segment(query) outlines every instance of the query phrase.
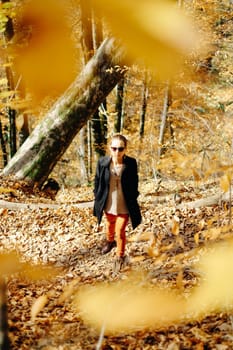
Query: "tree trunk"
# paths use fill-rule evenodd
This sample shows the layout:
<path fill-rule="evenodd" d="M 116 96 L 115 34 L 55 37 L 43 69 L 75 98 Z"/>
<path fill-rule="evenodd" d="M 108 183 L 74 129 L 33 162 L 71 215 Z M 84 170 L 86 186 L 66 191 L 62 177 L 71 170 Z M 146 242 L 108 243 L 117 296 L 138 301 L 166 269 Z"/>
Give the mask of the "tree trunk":
<path fill-rule="evenodd" d="M 13 109 L 7 106 L 6 111 L 7 116 L 8 114 L 9 122 L 9 138 L 10 152 L 10 156 L 13 157 L 16 152 L 17 148 L 16 141 L 16 111 Z M 6 44 L 11 40 L 14 35 L 14 31 L 13 22 L 11 18 L 8 18 L 5 28 L 4 35 L 5 40 Z M 11 91 L 15 90 L 15 86 L 14 82 L 13 73 L 11 67 L 7 64 L 9 64 L 8 59 L 6 63 L 5 73 L 7 78 L 8 83 L 8 90 Z M 10 1 L 8 0 L 2 0 L 1 2 L 2 4 L 6 3 L 10 3 Z"/>
<path fill-rule="evenodd" d="M 3 350 L 10 350 L 10 345 L 8 333 L 8 323 L 7 304 L 7 292 L 6 283 L 3 277 L 1 275 L 0 280 L 0 349 Z"/>
<path fill-rule="evenodd" d="M 23 116 L 23 124 L 19 132 L 19 146 L 23 146 L 22 145 L 28 137 L 30 133 L 29 130 L 28 115 L 25 113 Z"/>
<path fill-rule="evenodd" d="M 120 133 L 123 128 L 123 107 L 124 89 L 124 85 L 125 81 L 123 77 L 119 83 L 118 82 L 117 89 L 116 106 L 115 105 L 116 115 L 117 113 L 114 126 L 115 133 L 116 132 Z"/>
<path fill-rule="evenodd" d="M 90 0 L 80 0 L 81 25 L 81 41 L 83 56 L 83 61 L 85 66 L 94 54 L 94 47 L 92 31 L 92 12 Z M 80 134 L 81 138 L 81 143 L 80 154 L 82 158 L 79 160 L 83 169 L 82 174 L 86 176 L 82 178 L 82 182 L 83 181 L 89 182 L 90 170 L 92 161 L 90 157 L 90 150 L 91 146 L 89 143 L 89 137 L 90 121 L 82 128 L 82 133 Z M 85 165 L 86 169 L 83 168 Z"/>
<path fill-rule="evenodd" d="M 43 184 L 59 159 L 64 153 L 77 133 L 87 122 L 90 117 L 94 114 L 98 107 L 122 77 L 124 72 L 116 66 L 121 64 L 122 52 L 113 39 L 106 39 L 99 48 L 93 57 L 84 68 L 80 75 L 61 97 L 58 100 L 47 114 L 43 121 L 35 128 L 31 134 L 8 164 L 3 170 L 3 175 L 13 174 L 19 179 L 24 179 L 40 186 Z"/>
<path fill-rule="evenodd" d="M 170 84 L 168 81 L 165 91 L 164 102 L 163 109 L 161 117 L 161 121 L 159 137 L 159 144 L 158 155 L 158 159 L 160 159 L 163 154 L 164 154 L 166 149 L 164 144 L 164 140 L 165 132 L 167 125 L 167 118 L 169 107 L 171 104 L 171 89 Z"/>
<path fill-rule="evenodd" d="M 181 209 L 184 208 L 197 208 L 209 206 L 212 206 L 220 204 L 222 202 L 230 203 L 231 205 L 232 198 L 231 191 L 227 191 L 229 192 L 223 193 L 220 192 L 214 195 L 209 196 L 209 197 L 198 199 L 194 201 L 188 202 L 182 202 L 181 204 L 177 205 L 177 208 Z"/>
<path fill-rule="evenodd" d="M 104 156 L 106 152 L 106 148 L 107 140 L 106 136 L 107 134 L 107 128 L 106 130 L 107 121 L 106 116 L 103 115 L 99 109 L 98 109 L 93 116 L 91 121 L 93 136 L 93 144 L 94 150 L 97 156 L 97 157 Z M 93 26 L 92 30 L 93 36 L 93 45 L 94 51 L 96 51 L 100 45 L 103 40 L 103 33 L 102 18 L 95 15 L 94 10 L 93 13 Z M 106 99 L 102 102 L 106 109 L 107 104 Z"/>
<path fill-rule="evenodd" d="M 87 127 L 85 126 L 80 130 L 79 137 L 79 144 L 78 151 L 80 166 L 81 179 L 80 182 L 81 183 L 89 182 L 88 173 L 88 168 L 87 151 L 86 153 L 87 147 Z"/>
<path fill-rule="evenodd" d="M 8 161 L 8 157 L 7 153 L 6 144 L 3 133 L 2 124 L 0 119 L 0 142 L 2 151 L 3 161 L 4 167 L 6 166 Z"/>
<path fill-rule="evenodd" d="M 143 93 L 142 108 L 140 118 L 140 129 L 139 133 L 140 139 L 142 139 L 144 135 L 145 123 L 145 119 L 147 106 L 148 92 L 148 73 L 146 70 L 145 75 L 143 87 Z"/>
<path fill-rule="evenodd" d="M 83 52 L 84 58 L 84 62 L 85 64 L 90 60 L 94 53 L 94 47 L 92 31 L 92 12 L 91 5 L 89 0 L 80 0 L 81 23 L 82 27 L 82 34 L 81 41 Z"/>

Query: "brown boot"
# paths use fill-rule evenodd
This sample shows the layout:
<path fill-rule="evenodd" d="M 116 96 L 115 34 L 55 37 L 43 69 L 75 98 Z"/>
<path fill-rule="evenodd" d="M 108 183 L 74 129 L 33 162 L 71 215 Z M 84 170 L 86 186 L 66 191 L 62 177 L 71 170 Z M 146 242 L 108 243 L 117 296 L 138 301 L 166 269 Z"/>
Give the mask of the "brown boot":
<path fill-rule="evenodd" d="M 113 268 L 114 272 L 120 272 L 120 270 L 125 268 L 129 263 L 129 258 L 126 256 L 120 256 L 115 259 Z"/>
<path fill-rule="evenodd" d="M 116 242 L 115 240 L 113 241 L 106 241 L 103 247 L 102 248 L 101 252 L 102 254 L 106 254 L 110 252 L 115 246 L 116 248 Z"/>

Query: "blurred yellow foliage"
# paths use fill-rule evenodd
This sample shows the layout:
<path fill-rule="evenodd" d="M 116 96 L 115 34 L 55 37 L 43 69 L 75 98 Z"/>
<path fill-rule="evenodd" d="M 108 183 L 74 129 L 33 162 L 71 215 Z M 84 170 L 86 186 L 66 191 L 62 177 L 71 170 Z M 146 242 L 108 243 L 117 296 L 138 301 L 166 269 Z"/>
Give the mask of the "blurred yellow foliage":
<path fill-rule="evenodd" d="M 19 257 L 17 253 L 13 251 L 12 252 L 6 253 L 4 252 L 0 253 L 0 275 L 1 277 L 5 276 L 9 276 L 15 273 L 22 273 L 25 277 L 30 279 L 31 280 L 35 280 L 48 279 L 53 277 L 58 273 L 58 269 L 52 267 L 39 265 L 31 265 L 30 263 L 22 262 L 21 262 Z"/>
<path fill-rule="evenodd" d="M 95 286 L 82 288 L 76 299 L 77 307 L 81 310 L 83 318 L 88 322 L 100 328 L 104 325 L 106 332 L 125 331 L 132 331 L 140 328 L 155 325 L 162 325 L 176 321 L 185 312 L 184 307 L 184 300 L 178 296 L 176 292 L 171 290 L 170 291 L 162 290 L 156 287 L 149 287 L 144 285 L 143 280 L 143 275 L 132 274 L 129 279 L 113 284 L 100 284 Z"/>
<path fill-rule="evenodd" d="M 171 288 L 169 285 L 161 287 L 155 287 L 148 283 L 146 277 L 141 273 L 131 273 L 127 279 L 111 284 L 103 283 L 93 286 L 86 286 L 81 288 L 75 299 L 75 306 L 81 313 L 84 320 L 98 328 L 104 327 L 106 333 L 130 331 L 133 331 L 149 327 L 157 328 L 163 326 L 167 326 L 181 321 L 199 319 L 213 312 L 232 309 L 233 305 L 233 296 L 232 292 L 233 284 L 233 279 L 231 278 L 233 267 L 233 239 L 224 242 L 212 245 L 204 250 L 200 249 L 195 258 L 197 262 L 194 267 L 201 277 L 198 285 L 189 291 L 188 295 L 181 292 L 182 288 Z"/>
<path fill-rule="evenodd" d="M 108 0 L 94 0 L 93 4 L 96 10 L 107 19 L 110 28 L 115 35 L 122 40 L 126 48 L 130 58 L 146 65 L 155 73 L 156 77 L 164 79 L 173 75 L 182 63 L 185 56 L 195 51 L 200 44 L 200 39 L 191 22 L 178 7 L 176 3 L 168 0 L 111 0 L 111 7 Z"/>
<path fill-rule="evenodd" d="M 74 48 L 74 43 L 71 38 L 71 32 L 67 20 L 65 10 L 57 0 L 30 0 L 20 7 L 17 14 L 15 42 L 14 47 L 18 74 L 22 75 L 24 84 L 33 95 L 35 99 L 39 100 L 47 96 L 56 96 L 62 93 L 74 79 L 77 73 L 75 69 L 75 61 L 78 57 L 78 50 Z"/>
<path fill-rule="evenodd" d="M 232 309 L 233 305 L 233 292 L 232 294 L 233 282 L 232 274 L 233 266 L 233 241 L 231 239 L 217 245 L 207 250 L 200 260 L 196 267 L 200 272 L 203 277 L 201 283 L 192 293 L 188 306 L 187 312 L 195 317 L 218 311 L 224 311 L 227 309 Z"/>
<path fill-rule="evenodd" d="M 143 0 L 135 2 L 134 0 L 111 0 L 111 7 L 108 0 L 94 0 L 92 3 L 95 11 L 106 18 L 111 31 L 119 38 L 126 47 L 127 57 L 132 60 L 147 66 L 155 73 L 156 78 L 167 78 L 173 75 L 181 65 L 185 57 L 200 48 L 200 39 L 190 19 L 187 18 L 173 1 L 165 0 Z M 19 7 L 16 19 L 16 33 L 14 37 L 14 54 L 17 73 L 22 76 L 24 85 L 36 100 L 40 100 L 47 96 L 57 96 L 63 92 L 75 78 L 80 60 L 80 53 L 72 39 L 70 24 L 68 24 L 67 7 L 66 2 L 59 2 L 55 0 L 29 0 Z"/>

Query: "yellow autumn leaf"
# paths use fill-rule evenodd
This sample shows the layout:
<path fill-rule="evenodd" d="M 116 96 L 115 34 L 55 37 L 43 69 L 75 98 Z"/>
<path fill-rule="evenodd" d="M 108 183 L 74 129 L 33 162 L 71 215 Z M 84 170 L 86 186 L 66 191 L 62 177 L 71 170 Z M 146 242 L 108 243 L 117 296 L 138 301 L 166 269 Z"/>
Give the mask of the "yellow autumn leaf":
<path fill-rule="evenodd" d="M 225 173 L 220 179 L 220 188 L 221 188 L 223 192 L 227 192 L 229 189 L 231 181 L 231 177 L 230 177 L 229 173 Z"/>
<path fill-rule="evenodd" d="M 3 84 L 3 86 L 7 86 L 8 83 L 7 78 L 2 78 L 1 77 L 0 82 L 1 87 Z"/>
<path fill-rule="evenodd" d="M 218 227 L 214 228 L 209 228 L 209 229 L 202 232 L 202 236 L 206 239 L 204 240 L 214 240 L 220 236 L 221 232 L 222 232 L 221 227 Z"/>
<path fill-rule="evenodd" d="M 205 226 L 206 224 L 205 219 L 203 219 L 199 221 L 198 224 L 200 230 L 202 230 Z"/>
<path fill-rule="evenodd" d="M 152 232 L 144 232 L 140 234 L 138 235 L 139 234 L 132 235 L 134 236 L 129 237 L 128 241 L 132 241 L 130 242 L 137 241 L 154 241 L 155 237 L 154 238 L 154 233 Z"/>
<path fill-rule="evenodd" d="M 130 259 L 132 263 L 140 262 L 145 260 L 145 256 L 141 255 L 139 256 L 135 256 Z"/>
<path fill-rule="evenodd" d="M 35 321 L 36 316 L 38 315 L 41 310 L 42 312 L 42 310 L 48 302 L 48 297 L 47 295 L 43 295 L 39 297 L 38 297 L 34 303 L 33 304 L 31 308 L 31 320 L 34 321 Z"/>
<path fill-rule="evenodd" d="M 198 171 L 194 169 L 192 169 L 194 180 L 198 182 L 199 181 L 201 180 L 201 177 Z"/>
<path fill-rule="evenodd" d="M 7 194 L 7 193 L 15 195 L 17 194 L 15 190 L 13 188 L 9 188 L 1 187 L 0 185 L 0 193 L 4 193 Z"/>
<path fill-rule="evenodd" d="M 180 247 L 183 248 L 184 248 L 184 241 L 182 237 L 181 236 L 177 236 L 176 243 L 177 241 L 177 245 L 178 243 Z"/>
<path fill-rule="evenodd" d="M 0 98 L 3 99 L 8 98 L 12 98 L 15 94 L 17 92 L 13 91 L 3 91 L 1 92 L 0 93 Z"/>
<path fill-rule="evenodd" d="M 179 221 L 180 221 L 178 217 L 175 215 L 174 216 L 172 221 L 172 225 L 171 230 L 174 235 L 178 235 L 179 233 L 180 224 Z"/>
<path fill-rule="evenodd" d="M 157 78 L 166 78 L 171 76 L 181 64 L 184 56 L 194 51 L 199 44 L 198 35 L 190 21 L 184 15 L 174 2 L 166 0 L 112 0 L 109 7 L 109 0 L 93 0 L 93 5 L 100 14 L 105 16 L 113 33 L 120 38 L 127 49 L 127 53 L 135 60 L 145 63 L 155 73 Z"/>
<path fill-rule="evenodd" d="M 199 244 L 200 234 L 198 231 L 196 234 L 195 232 L 194 239 L 195 242 L 198 246 Z"/>
<path fill-rule="evenodd" d="M 182 290 L 184 287 L 184 280 L 183 271 L 181 268 L 178 272 L 176 280 L 176 285 L 178 289 Z"/>
<path fill-rule="evenodd" d="M 66 301 L 73 295 L 74 295 L 78 285 L 80 281 L 80 278 L 77 278 L 73 280 L 64 288 L 64 290 L 60 296 L 58 300 L 58 304 L 62 304 Z"/>
<path fill-rule="evenodd" d="M 28 108 L 29 104 L 29 101 L 27 100 L 22 100 L 24 99 L 18 100 L 20 99 L 14 100 L 14 99 L 6 102 L 5 107 L 7 107 L 18 110 L 22 110 L 24 111 Z"/>
<path fill-rule="evenodd" d="M 147 248 L 147 252 L 148 256 L 153 257 L 151 258 L 156 257 L 160 254 L 159 248 L 158 250 L 158 247 L 154 247 L 150 246 Z"/>

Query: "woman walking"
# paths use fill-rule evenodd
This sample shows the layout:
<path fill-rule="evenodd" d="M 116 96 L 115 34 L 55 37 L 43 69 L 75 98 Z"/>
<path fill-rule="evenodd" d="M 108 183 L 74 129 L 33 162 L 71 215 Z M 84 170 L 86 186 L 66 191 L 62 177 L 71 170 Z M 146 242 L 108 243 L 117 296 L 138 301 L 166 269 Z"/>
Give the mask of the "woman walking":
<path fill-rule="evenodd" d="M 127 144 L 127 140 L 122 134 L 115 134 L 112 138 L 110 144 L 110 155 L 100 158 L 97 165 L 96 170 L 94 186 L 94 214 L 98 220 L 98 224 L 100 224 L 104 213 L 106 220 L 106 241 L 102 249 L 102 254 L 106 254 L 112 250 L 115 246 L 117 247 L 116 256 L 117 254 L 116 263 L 120 267 L 125 263 L 125 253 L 126 237 L 125 230 L 130 218 L 133 229 L 137 227 L 141 221 L 141 215 L 139 206 L 137 200 L 139 194 L 138 189 L 138 178 L 137 163 L 135 159 L 126 155 Z"/>

